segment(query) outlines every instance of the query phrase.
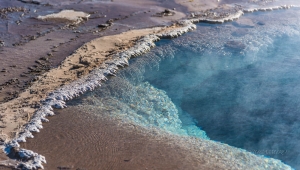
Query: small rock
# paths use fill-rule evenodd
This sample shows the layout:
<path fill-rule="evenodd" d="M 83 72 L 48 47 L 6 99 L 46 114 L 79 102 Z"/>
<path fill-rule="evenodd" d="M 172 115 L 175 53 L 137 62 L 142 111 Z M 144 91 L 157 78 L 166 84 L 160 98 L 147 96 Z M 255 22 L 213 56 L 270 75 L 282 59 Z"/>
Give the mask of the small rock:
<path fill-rule="evenodd" d="M 168 13 L 167 14 L 172 12 L 168 9 L 165 9 L 164 13 Z"/>
<path fill-rule="evenodd" d="M 96 27 L 101 28 L 106 28 L 110 26 L 109 24 L 100 24 Z"/>
<path fill-rule="evenodd" d="M 48 61 L 49 59 L 46 57 L 41 57 L 40 60 Z"/>
<path fill-rule="evenodd" d="M 20 74 L 20 77 L 28 77 L 28 76 L 24 74 Z"/>
<path fill-rule="evenodd" d="M 35 40 L 36 38 L 36 36 L 31 36 L 30 40 Z"/>
<path fill-rule="evenodd" d="M 0 47 L 4 46 L 5 44 L 5 42 L 1 40 L 0 41 Z"/>
<path fill-rule="evenodd" d="M 33 4 L 40 5 L 40 2 L 35 0 L 18 0 L 24 3 L 29 3 Z"/>
<path fill-rule="evenodd" d="M 84 67 L 84 65 L 82 64 L 75 64 L 77 65 L 73 65 L 71 69 L 71 70 L 78 69 Z"/>

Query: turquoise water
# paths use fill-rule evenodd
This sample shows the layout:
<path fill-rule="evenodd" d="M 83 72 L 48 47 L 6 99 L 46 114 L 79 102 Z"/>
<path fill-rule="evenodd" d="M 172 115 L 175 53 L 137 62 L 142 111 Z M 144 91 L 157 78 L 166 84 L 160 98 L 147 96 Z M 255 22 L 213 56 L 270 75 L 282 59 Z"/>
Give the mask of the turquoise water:
<path fill-rule="evenodd" d="M 150 52 L 130 61 L 130 66 L 121 70 L 116 77 L 112 77 L 100 88 L 93 92 L 86 94 L 81 99 L 84 104 L 97 107 L 100 114 L 108 114 L 147 127 L 156 127 L 178 135 L 185 135 L 214 140 L 247 150 L 257 154 L 279 159 L 297 169 L 300 168 L 300 55 L 300 24 L 298 11 L 291 10 L 290 12 L 280 11 L 272 14 L 268 13 L 251 14 L 244 16 L 253 22 L 255 26 L 242 26 L 235 22 L 219 25 L 199 24 L 197 30 L 173 40 L 163 40 L 157 43 L 157 47 Z"/>
<path fill-rule="evenodd" d="M 225 56 L 220 56 L 213 54 L 207 58 L 208 56 L 195 53 L 177 53 L 174 58 L 165 60 L 160 65 L 159 70 L 146 71 L 145 80 L 157 88 L 165 90 L 174 103 L 185 112 L 192 116 L 197 121 L 197 125 L 203 129 L 211 139 L 215 140 L 260 154 L 280 159 L 294 166 L 299 166 L 300 157 L 300 138 L 299 134 L 300 130 L 300 121 L 299 117 L 300 113 L 300 68 L 300 55 L 296 49 L 300 49 L 300 37 L 291 37 L 284 36 L 275 38 L 273 45 L 266 50 L 260 53 L 259 58 L 248 62 L 246 57 L 242 55 Z M 235 60 L 230 58 L 234 56 Z"/>

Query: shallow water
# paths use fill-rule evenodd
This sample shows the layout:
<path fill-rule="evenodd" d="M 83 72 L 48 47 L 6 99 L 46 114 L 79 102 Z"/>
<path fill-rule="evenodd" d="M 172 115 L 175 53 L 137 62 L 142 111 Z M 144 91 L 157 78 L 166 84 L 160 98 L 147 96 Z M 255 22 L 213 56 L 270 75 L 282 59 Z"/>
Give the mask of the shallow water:
<path fill-rule="evenodd" d="M 165 40 L 159 42 L 154 50 L 147 54 L 132 60 L 130 66 L 120 71 L 116 77 L 111 79 L 100 88 L 93 92 L 87 94 L 79 100 L 85 105 L 97 106 L 99 112 L 125 119 L 146 127 L 154 126 L 175 134 L 193 136 L 201 138 L 208 138 L 250 151 L 256 154 L 279 159 L 296 168 L 300 168 L 300 139 L 299 135 L 300 129 L 299 111 L 300 83 L 299 72 L 300 56 L 298 50 L 300 46 L 300 22 L 296 10 L 271 13 L 248 14 L 244 18 L 253 24 L 241 25 L 236 22 L 221 25 L 199 24 L 197 30 L 173 41 Z M 72 104 L 80 102 L 76 100 Z"/>
<path fill-rule="evenodd" d="M 55 112 L 60 114 L 52 118 L 41 133 L 34 134 L 35 138 L 28 141 L 21 146 L 46 156 L 48 163 L 45 168 L 52 169 L 64 167 L 72 169 L 88 168 L 93 169 L 132 169 L 140 168 L 157 169 L 163 167 L 170 169 L 222 169 L 226 168 L 235 169 L 244 163 L 262 167 L 267 165 L 266 160 L 246 154 L 241 153 L 239 149 L 230 148 L 201 138 L 218 141 L 247 150 L 259 155 L 263 155 L 279 159 L 297 169 L 300 169 L 299 145 L 298 91 L 299 75 L 298 66 L 300 55 L 296 53 L 299 48 L 300 34 L 299 10 L 283 10 L 278 12 L 247 14 L 243 17 L 250 25 L 242 25 L 237 22 L 222 24 L 198 24 L 196 30 L 176 39 L 160 41 L 151 52 L 130 61 L 130 66 L 120 70 L 116 77 L 112 77 L 99 88 L 67 103 L 70 108 Z M 159 134 L 172 134 L 158 138 Z M 152 128 L 160 130 L 153 133 Z M 189 138 L 180 136 L 194 136 Z"/>

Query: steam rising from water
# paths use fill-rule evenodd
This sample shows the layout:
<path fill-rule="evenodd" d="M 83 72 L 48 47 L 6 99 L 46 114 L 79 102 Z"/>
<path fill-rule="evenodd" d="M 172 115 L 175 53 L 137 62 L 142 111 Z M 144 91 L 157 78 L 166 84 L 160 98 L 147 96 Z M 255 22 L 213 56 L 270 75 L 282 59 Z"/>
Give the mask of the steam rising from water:
<path fill-rule="evenodd" d="M 102 87 L 88 94 L 84 100 L 85 105 L 93 105 L 98 107 L 99 113 L 105 112 L 112 116 L 116 116 L 120 118 L 125 119 L 146 127 L 158 127 L 162 129 L 175 134 L 193 136 L 201 138 L 208 139 L 204 131 L 197 127 L 193 119 L 187 114 L 182 113 L 181 109 L 176 107 L 172 100 L 167 95 L 165 91 L 156 88 L 144 80 L 144 75 L 147 65 L 153 69 L 152 63 L 156 67 L 158 66 L 159 62 L 163 57 L 159 57 L 158 55 L 153 55 L 153 56 L 144 60 L 139 60 L 126 69 L 119 72 L 117 77 L 112 78 L 105 83 Z M 164 52 L 160 50 L 160 54 L 167 52 L 171 55 L 173 50 L 166 48 Z M 179 119 L 179 115 L 184 116 L 183 120 Z"/>
<path fill-rule="evenodd" d="M 177 134 L 207 138 L 205 131 L 212 140 L 216 140 L 260 154 L 280 159 L 296 168 L 300 168 L 300 139 L 299 134 L 300 128 L 299 111 L 300 81 L 299 74 L 300 56 L 297 51 L 300 47 L 300 29 L 299 12 L 295 10 L 289 11 L 280 11 L 271 14 L 247 15 L 248 22 L 253 22 L 245 26 L 238 23 L 219 25 L 209 25 L 205 24 L 199 25 L 196 31 L 172 41 L 161 41 L 156 49 L 145 55 L 131 61 L 130 67 L 123 69 L 115 78 L 111 78 L 106 84 L 94 92 L 85 95 L 83 103 L 99 107 L 99 113 L 105 113 L 125 119 L 144 126 L 156 126 L 167 131 Z M 203 128 L 203 132 L 199 127 Z"/>

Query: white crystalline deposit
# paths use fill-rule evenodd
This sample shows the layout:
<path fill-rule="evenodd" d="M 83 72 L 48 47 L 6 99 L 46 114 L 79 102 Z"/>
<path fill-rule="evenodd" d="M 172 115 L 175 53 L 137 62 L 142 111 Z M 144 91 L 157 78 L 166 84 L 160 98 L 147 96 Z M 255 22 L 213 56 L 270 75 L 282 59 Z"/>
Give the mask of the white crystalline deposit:
<path fill-rule="evenodd" d="M 181 27 L 178 28 L 172 31 L 166 33 L 158 34 L 157 35 L 158 37 L 165 38 L 175 38 L 185 33 L 193 30 L 196 29 L 196 25 L 191 22 L 192 21 L 186 20 L 181 20 L 183 21 L 178 21 L 178 23 Z"/>
<path fill-rule="evenodd" d="M 257 7 L 258 8 L 246 8 L 242 10 L 246 13 L 260 11 L 270 11 L 282 9 L 288 9 L 294 7 L 298 7 L 294 5 L 283 5 L 281 6 L 273 6 L 261 8 Z"/>
<path fill-rule="evenodd" d="M 11 153 L 12 149 L 14 149 L 15 155 L 17 157 L 23 161 L 19 163 L 18 168 L 20 168 L 26 170 L 37 169 L 39 168 L 44 169 L 43 165 L 41 164 L 46 163 L 45 157 L 34 152 L 29 150 L 23 149 L 19 149 L 20 145 L 19 144 L 16 140 L 13 140 L 5 144 L 5 148 L 4 150 L 7 154 Z"/>
<path fill-rule="evenodd" d="M 203 17 L 192 19 L 190 20 L 195 23 L 197 22 L 201 22 L 216 23 L 222 23 L 232 21 L 237 19 L 241 17 L 244 13 L 242 10 L 239 10 L 234 13 L 230 13 L 228 16 L 219 18 L 217 18 Z"/>
<path fill-rule="evenodd" d="M 46 163 L 45 157 L 38 154 L 32 151 L 24 149 L 20 149 L 18 152 L 19 157 L 24 160 L 24 159 L 28 162 L 24 163 L 20 163 L 19 166 L 20 168 L 25 169 L 37 169 L 39 168 L 44 169 L 42 163 Z"/>
<path fill-rule="evenodd" d="M 90 74 L 83 78 L 75 81 L 49 94 L 45 100 L 41 101 L 42 105 L 36 112 L 30 122 L 26 124 L 24 129 L 18 136 L 18 137 L 10 142 L 6 143 L 5 147 L 6 145 L 7 154 L 10 152 L 11 148 L 19 147 L 18 142 L 26 142 L 26 138 L 33 138 L 32 132 L 39 132 L 39 129 L 43 129 L 42 122 L 48 122 L 47 116 L 54 116 L 53 108 L 66 108 L 65 101 L 70 100 L 84 93 L 84 92 L 93 90 L 97 87 L 101 86 L 102 82 L 107 80 L 107 76 L 111 75 L 115 76 L 115 74 L 118 69 L 118 67 L 122 67 L 128 64 L 128 60 L 133 57 L 141 55 L 149 51 L 155 46 L 154 42 L 162 38 L 176 37 L 197 27 L 189 21 L 182 21 L 179 25 L 183 25 L 183 27 L 167 33 L 155 35 L 149 35 L 136 42 L 136 45 L 132 47 L 128 50 L 115 55 L 113 59 L 107 62 L 102 65 L 101 69 L 97 69 L 91 72 Z M 18 154 L 23 156 L 27 155 L 31 155 L 31 159 L 26 162 L 23 162 L 19 165 L 24 169 L 32 169 L 43 168 L 42 164 L 45 158 L 44 157 L 33 152 L 26 152 L 28 154 L 24 154 L 27 150 L 21 149 Z"/>
<path fill-rule="evenodd" d="M 298 7 L 300 6 L 292 5 L 276 5 L 264 7 L 257 6 L 253 6 L 245 5 L 242 4 L 240 5 L 233 6 L 228 9 L 217 9 L 209 11 L 205 11 L 193 13 L 192 12 L 190 21 L 194 23 L 200 22 L 217 23 L 221 23 L 233 21 L 239 19 L 245 13 L 261 11 L 269 11 L 283 9 L 288 9 L 294 7 Z"/>
<path fill-rule="evenodd" d="M 62 20 L 72 22 L 77 24 L 83 21 L 88 19 L 90 16 L 91 15 L 83 12 L 71 10 L 64 10 L 58 13 L 51 14 L 43 16 L 38 16 L 38 19 L 45 20 Z"/>

